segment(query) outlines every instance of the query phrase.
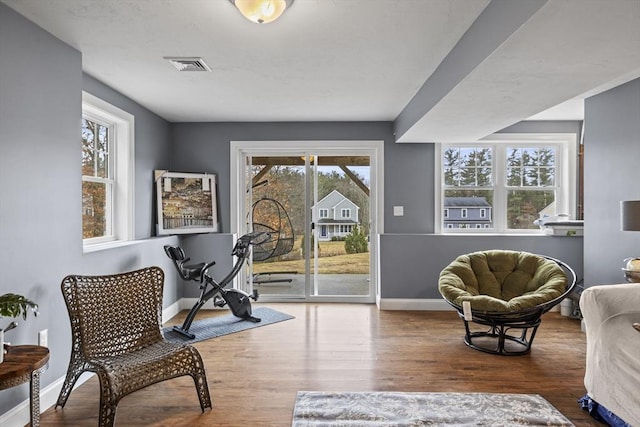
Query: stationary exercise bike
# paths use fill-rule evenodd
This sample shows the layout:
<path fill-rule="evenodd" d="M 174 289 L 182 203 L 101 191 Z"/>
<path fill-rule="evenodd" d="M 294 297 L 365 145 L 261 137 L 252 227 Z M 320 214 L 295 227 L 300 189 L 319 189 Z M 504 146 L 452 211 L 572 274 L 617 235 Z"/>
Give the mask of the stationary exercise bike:
<path fill-rule="evenodd" d="M 194 339 L 195 335 L 188 331 L 197 313 L 208 300 L 213 298 L 213 304 L 217 307 L 228 305 L 234 316 L 257 323 L 262 319 L 252 316 L 251 299 L 258 300 L 258 293 L 255 289 L 252 295 L 237 289 L 224 289 L 228 284 L 235 278 L 250 255 L 250 246 L 260 244 L 270 238 L 269 233 L 263 232 L 253 232 L 241 236 L 237 241 L 232 251 L 232 255 L 236 256 L 237 260 L 232 270 L 220 283 L 216 282 L 206 271 L 215 264 L 215 260 L 209 263 L 185 264 L 190 260 L 179 246 L 164 245 L 165 253 L 173 262 L 179 274 L 182 279 L 200 283 L 201 294 L 198 300 L 189 312 L 182 326 L 173 326 L 174 331 L 190 339 Z"/>

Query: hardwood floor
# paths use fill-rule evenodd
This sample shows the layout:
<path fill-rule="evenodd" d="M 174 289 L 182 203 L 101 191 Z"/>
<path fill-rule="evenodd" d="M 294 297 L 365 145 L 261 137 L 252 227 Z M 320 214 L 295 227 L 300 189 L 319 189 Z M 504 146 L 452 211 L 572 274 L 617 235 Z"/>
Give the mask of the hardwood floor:
<path fill-rule="evenodd" d="M 116 426 L 290 426 L 296 393 L 300 390 L 331 391 L 365 391 L 534 393 L 541 395 L 578 426 L 600 426 L 579 406 L 577 400 L 584 394 L 585 336 L 580 330 L 580 322 L 552 312 L 545 315 L 529 355 L 508 357 L 487 354 L 470 349 L 462 341 L 464 326 L 454 312 L 380 311 L 373 305 L 272 303 L 263 305 L 294 315 L 294 319 L 221 337 L 195 344 L 204 358 L 214 409 L 201 414 L 192 379 L 188 377 L 163 382 L 125 397 L 118 405 Z M 42 426 L 97 426 L 98 383 L 95 377 L 73 391 L 64 409 L 49 409 L 41 417 Z M 200 317 L 220 315 L 227 311 L 202 310 Z M 183 320 L 184 312 L 167 323 L 176 324 Z"/>

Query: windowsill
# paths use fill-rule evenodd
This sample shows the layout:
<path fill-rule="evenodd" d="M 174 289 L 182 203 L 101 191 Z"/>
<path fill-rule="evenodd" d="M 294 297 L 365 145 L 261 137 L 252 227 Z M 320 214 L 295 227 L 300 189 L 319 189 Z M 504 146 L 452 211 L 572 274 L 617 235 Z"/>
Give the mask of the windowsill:
<path fill-rule="evenodd" d="M 126 241 L 120 240 L 114 241 L 102 243 L 98 243 L 89 245 L 83 245 L 83 253 L 90 253 L 117 248 L 135 245 L 141 243 L 141 240 L 128 240 Z"/>

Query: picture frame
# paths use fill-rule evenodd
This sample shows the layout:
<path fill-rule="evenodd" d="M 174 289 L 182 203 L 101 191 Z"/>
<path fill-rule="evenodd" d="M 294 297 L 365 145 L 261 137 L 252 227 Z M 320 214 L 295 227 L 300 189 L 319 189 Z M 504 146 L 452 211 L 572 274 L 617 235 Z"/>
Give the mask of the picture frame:
<path fill-rule="evenodd" d="M 216 174 L 202 173 L 185 173 L 165 171 L 155 171 L 155 179 L 157 202 L 157 235 L 206 233 L 218 232 L 218 206 L 217 178 Z"/>

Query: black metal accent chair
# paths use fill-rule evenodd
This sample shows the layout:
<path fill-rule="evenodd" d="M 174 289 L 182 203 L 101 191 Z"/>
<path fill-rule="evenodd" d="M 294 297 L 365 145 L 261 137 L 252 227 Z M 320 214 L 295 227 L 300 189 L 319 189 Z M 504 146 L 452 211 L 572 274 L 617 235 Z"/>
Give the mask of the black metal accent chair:
<path fill-rule="evenodd" d="M 474 349 L 489 353 L 503 355 L 521 355 L 529 353 L 537 330 L 541 323 L 541 317 L 570 294 L 576 285 L 576 275 L 573 269 L 562 261 L 542 255 L 519 251 L 497 250 L 491 250 L 471 253 L 459 256 L 440 273 L 438 288 L 444 299 L 456 309 L 465 326 L 464 343 Z M 480 331 L 472 330 L 472 322 L 486 328 Z M 467 316 L 464 308 L 468 303 Z"/>
<path fill-rule="evenodd" d="M 71 275 L 64 278 L 61 287 L 71 323 L 72 345 L 69 367 L 56 406 L 64 407 L 76 381 L 84 371 L 94 372 L 98 376 L 100 388 L 99 426 L 114 426 L 117 404 L 124 396 L 158 382 L 186 375 L 193 377 L 202 412 L 212 407 L 203 361 L 197 349 L 191 345 L 166 342 L 161 332 L 164 273 L 159 267 L 149 267 L 138 270 L 119 274 L 102 276 L 89 276 Z"/>

